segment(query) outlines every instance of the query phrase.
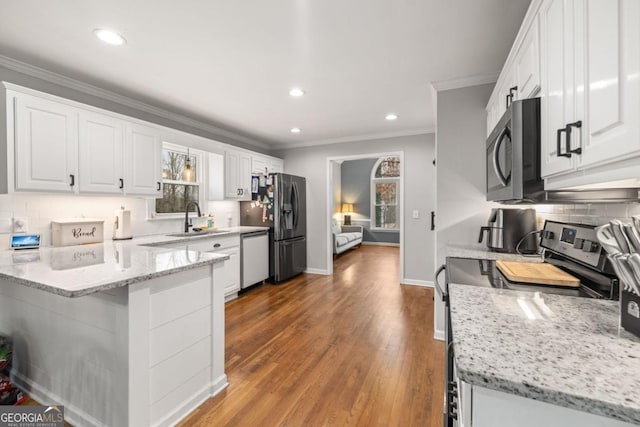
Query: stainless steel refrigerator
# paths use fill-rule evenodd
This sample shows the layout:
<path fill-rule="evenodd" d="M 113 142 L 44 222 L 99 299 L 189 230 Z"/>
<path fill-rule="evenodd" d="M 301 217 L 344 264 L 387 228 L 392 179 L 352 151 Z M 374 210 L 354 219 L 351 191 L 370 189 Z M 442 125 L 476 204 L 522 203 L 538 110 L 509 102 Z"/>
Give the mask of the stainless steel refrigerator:
<path fill-rule="evenodd" d="M 271 282 L 279 283 L 305 271 L 307 266 L 306 235 L 306 178 L 280 173 L 266 176 L 261 175 L 253 177 L 252 194 L 252 202 L 241 202 L 240 224 L 250 226 L 270 226 L 269 273 Z"/>

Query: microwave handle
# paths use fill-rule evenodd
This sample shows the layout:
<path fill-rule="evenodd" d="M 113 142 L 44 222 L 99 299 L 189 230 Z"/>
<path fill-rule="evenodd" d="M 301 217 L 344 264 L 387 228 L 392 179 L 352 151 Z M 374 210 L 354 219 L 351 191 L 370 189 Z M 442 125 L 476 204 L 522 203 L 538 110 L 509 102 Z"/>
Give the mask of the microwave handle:
<path fill-rule="evenodd" d="M 493 165 L 495 173 L 498 178 L 502 184 L 505 188 L 508 184 L 507 179 L 501 169 L 499 163 L 499 159 L 498 159 L 500 147 L 501 147 L 503 140 L 509 130 L 506 126 L 500 133 L 497 138 L 494 148 L 493 155 Z"/>

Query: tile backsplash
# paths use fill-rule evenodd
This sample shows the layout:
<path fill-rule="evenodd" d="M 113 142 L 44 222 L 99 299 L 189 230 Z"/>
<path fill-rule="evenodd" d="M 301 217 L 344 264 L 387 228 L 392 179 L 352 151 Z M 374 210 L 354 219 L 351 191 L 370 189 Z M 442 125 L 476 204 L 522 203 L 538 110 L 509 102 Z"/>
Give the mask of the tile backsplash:
<path fill-rule="evenodd" d="M 536 205 L 535 208 L 537 213 L 539 229 L 543 226 L 545 220 L 551 220 L 596 225 L 602 225 L 615 218 L 622 219 L 629 218 L 634 215 L 640 215 L 640 202 L 636 203 L 596 204 L 560 205 Z"/>
<path fill-rule="evenodd" d="M 82 218 L 104 219 L 104 230 L 105 240 L 110 240 L 113 234 L 113 226 L 114 212 L 122 206 L 131 211 L 132 215 L 132 227 L 134 236 L 140 236 L 181 231 L 185 219 L 147 219 L 148 213 L 147 200 L 138 198 L 116 197 L 98 197 L 63 195 L 27 194 L 0 194 L 0 250 L 8 249 L 11 230 L 6 230 L 12 218 L 27 219 L 27 232 L 40 234 L 43 246 L 49 246 L 51 242 L 51 221 L 55 219 Z M 233 201 L 201 202 L 201 210 L 204 215 L 211 213 L 215 216 L 217 226 L 222 228 L 228 226 L 230 220 L 232 226 L 239 225 L 239 203 Z"/>

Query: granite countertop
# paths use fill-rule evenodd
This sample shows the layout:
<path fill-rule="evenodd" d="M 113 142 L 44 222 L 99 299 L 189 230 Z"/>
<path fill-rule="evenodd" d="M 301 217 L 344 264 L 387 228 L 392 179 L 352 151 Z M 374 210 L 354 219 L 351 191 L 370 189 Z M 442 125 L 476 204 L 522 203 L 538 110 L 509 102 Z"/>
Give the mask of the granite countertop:
<path fill-rule="evenodd" d="M 640 339 L 619 328 L 618 302 L 609 301 L 450 284 L 451 317 L 456 366 L 460 379 L 470 384 L 632 423 L 640 423 Z"/>
<path fill-rule="evenodd" d="M 451 245 L 446 245 L 446 257 L 492 260 L 506 260 L 513 261 L 536 262 L 542 262 L 541 257 L 539 256 L 531 256 L 496 252 L 492 251 L 485 247 L 475 246 Z"/>
<path fill-rule="evenodd" d="M 149 235 L 121 241 L 109 241 L 94 244 L 63 247 L 44 247 L 37 250 L 9 251 L 0 251 L 0 278 L 18 284 L 36 288 L 66 297 L 78 297 L 97 292 L 116 288 L 212 263 L 228 260 L 229 256 L 222 253 L 203 253 L 177 248 L 162 248 L 163 244 L 185 243 L 236 234 L 244 234 L 259 231 L 268 231 L 270 227 L 248 227 L 243 226 L 217 230 L 219 232 L 188 236 Z"/>

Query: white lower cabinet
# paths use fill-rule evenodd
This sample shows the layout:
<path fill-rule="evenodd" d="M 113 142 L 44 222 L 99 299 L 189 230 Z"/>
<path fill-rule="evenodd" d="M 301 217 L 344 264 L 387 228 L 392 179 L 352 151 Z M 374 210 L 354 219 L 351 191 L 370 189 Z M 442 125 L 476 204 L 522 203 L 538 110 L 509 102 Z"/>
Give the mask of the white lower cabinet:
<path fill-rule="evenodd" d="M 160 245 L 163 247 L 172 248 L 184 248 L 187 250 L 201 252 L 211 252 L 229 255 L 229 259 L 225 261 L 223 266 L 219 271 L 219 277 L 216 277 L 216 283 L 223 287 L 226 300 L 234 299 L 240 289 L 241 279 L 240 250 L 240 236 L 236 234 L 230 236 L 226 235 L 218 236 L 213 235 L 209 238 L 203 239 L 198 239 L 192 242 L 169 243 Z M 268 260 L 268 251 L 265 255 Z"/>
<path fill-rule="evenodd" d="M 467 391 L 466 398 L 460 398 L 462 407 L 470 407 L 470 415 L 461 425 L 465 427 L 471 426 L 476 427 L 541 427 L 632 427 L 632 424 L 610 418 L 555 405 L 477 386 L 473 386 L 463 383 Z"/>
<path fill-rule="evenodd" d="M 240 251 L 239 247 L 234 247 L 229 249 L 218 251 L 222 253 L 229 255 L 229 260 L 225 261 L 225 267 L 221 272 L 220 282 L 224 289 L 225 298 L 235 297 L 240 289 Z"/>

